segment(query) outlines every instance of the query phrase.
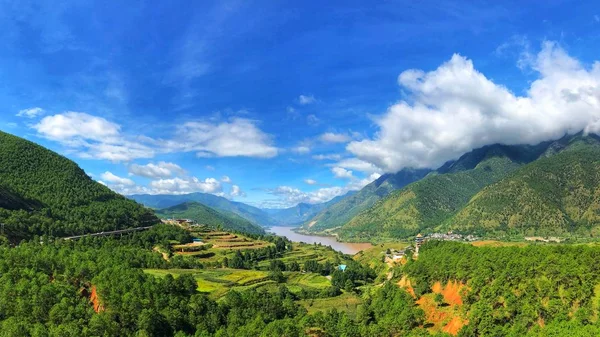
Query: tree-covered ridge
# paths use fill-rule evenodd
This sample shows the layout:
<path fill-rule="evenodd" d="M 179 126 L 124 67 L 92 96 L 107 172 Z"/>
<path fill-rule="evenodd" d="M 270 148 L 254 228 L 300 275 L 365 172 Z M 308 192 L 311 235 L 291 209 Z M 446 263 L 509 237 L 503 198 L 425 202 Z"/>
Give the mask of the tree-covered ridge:
<path fill-rule="evenodd" d="M 156 214 L 161 217 L 167 218 L 189 219 L 201 224 L 208 225 L 209 227 L 232 231 L 254 234 L 265 234 L 264 230 L 259 226 L 252 223 L 233 213 L 225 211 L 218 211 L 209 207 L 196 202 L 186 202 L 179 205 L 174 206 L 157 211 Z"/>
<path fill-rule="evenodd" d="M 6 234 L 15 239 L 28 237 L 34 234 L 50 234 L 56 236 L 71 235 L 155 224 L 159 220 L 149 211 L 140 205 L 119 195 L 88 177 L 83 170 L 70 160 L 34 143 L 0 131 L 0 207 L 0 222 L 6 224 Z"/>
<path fill-rule="evenodd" d="M 490 156 L 485 158 L 470 170 L 444 174 L 432 174 L 423 179 L 394 192 L 370 208 L 355 217 L 340 229 L 340 234 L 344 237 L 355 237 L 368 238 L 377 236 L 394 237 L 403 237 L 416 234 L 422 229 L 439 225 L 466 204 L 472 196 L 484 187 L 504 177 L 521 165 L 504 156 Z"/>
<path fill-rule="evenodd" d="M 351 195 L 345 197 L 322 210 L 303 225 L 303 229 L 310 231 L 321 231 L 327 229 L 338 227 L 346 223 L 359 213 L 369 208 L 393 191 L 403 187 L 426 176 L 431 171 L 424 169 L 419 170 L 406 169 L 394 174 L 387 174 L 382 176 L 359 191 Z"/>
<path fill-rule="evenodd" d="M 475 150 L 461 157 L 458 161 L 449 163 L 423 179 L 392 193 L 369 209 L 359 214 L 341 228 L 339 234 L 344 238 L 404 237 L 414 235 L 420 231 L 453 229 L 461 231 L 474 231 L 480 234 L 489 234 L 488 230 L 507 229 L 497 223 L 507 224 L 507 217 L 520 212 L 519 207 L 526 207 L 530 214 L 537 213 L 538 217 L 535 221 L 539 223 L 554 218 L 549 222 L 562 223 L 547 231 L 540 230 L 544 227 L 523 225 L 534 229 L 529 234 L 557 234 L 574 231 L 575 227 L 564 224 L 573 222 L 564 219 L 559 221 L 557 217 L 561 216 L 555 207 L 547 203 L 550 199 L 540 199 L 539 193 L 547 191 L 543 189 L 535 193 L 522 188 L 506 201 L 514 202 L 520 198 L 521 202 L 510 210 L 496 200 L 473 204 L 468 214 L 462 214 L 463 209 L 481 190 L 489 191 L 494 190 L 496 186 L 506 186 L 509 177 L 528 175 L 529 170 L 537 171 L 536 167 L 548 166 L 551 170 L 565 170 L 569 172 L 574 169 L 561 164 L 565 158 L 576 158 L 578 155 L 593 160 L 598 143 L 597 137 L 593 135 L 585 136 L 580 133 L 572 136 L 567 136 L 555 141 L 542 143 L 535 146 L 514 146 L 494 145 Z M 590 179 L 595 173 L 590 167 L 580 172 L 579 176 L 562 174 L 563 184 L 568 183 L 593 189 L 597 184 Z M 566 201 L 565 207 L 569 207 L 571 213 L 584 212 L 588 220 L 594 213 L 586 208 L 594 205 L 589 201 L 585 202 L 573 192 L 571 199 L 576 199 L 584 203 Z M 501 212 L 505 218 L 501 220 L 487 216 L 492 214 L 496 217 L 501 216 L 496 212 Z M 548 177 L 537 177 L 538 185 L 545 185 L 542 181 Z M 573 151 L 585 151 L 578 154 L 569 154 Z M 519 221 L 517 216 L 510 221 Z M 462 213 L 453 218 L 458 212 Z"/>
<path fill-rule="evenodd" d="M 600 232 L 600 146 L 593 144 L 579 144 L 551 157 L 541 159 L 517 171 L 512 175 L 495 184 L 486 187 L 473 198 L 466 207 L 449 220 L 449 227 L 462 231 L 493 231 L 514 232 L 526 235 L 563 235 L 569 233 L 597 236 Z"/>
<path fill-rule="evenodd" d="M 459 243 L 432 241 L 422 246 L 417 261 L 410 261 L 401 271 L 413 281 L 416 296 L 428 293 L 435 282 L 458 281 L 467 285 L 461 295 L 469 323 L 459 332 L 459 336 L 597 336 L 600 332 L 597 324 L 600 311 L 600 266 L 596 262 L 600 257 L 599 246 L 571 245 L 533 245 L 525 247 L 480 247 Z"/>

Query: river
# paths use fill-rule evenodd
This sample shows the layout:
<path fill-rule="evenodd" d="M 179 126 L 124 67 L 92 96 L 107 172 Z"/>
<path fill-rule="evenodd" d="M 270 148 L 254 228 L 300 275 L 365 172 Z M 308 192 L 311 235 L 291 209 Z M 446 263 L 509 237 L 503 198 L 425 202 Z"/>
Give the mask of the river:
<path fill-rule="evenodd" d="M 334 249 L 343 253 L 353 255 L 362 250 L 368 249 L 373 246 L 369 243 L 354 243 L 338 242 L 335 237 L 329 236 L 319 236 L 300 234 L 293 231 L 294 227 L 274 226 L 268 230 L 278 236 L 285 236 L 290 240 L 296 242 L 302 242 L 311 244 L 316 243 L 320 243 L 325 246 L 330 246 Z"/>

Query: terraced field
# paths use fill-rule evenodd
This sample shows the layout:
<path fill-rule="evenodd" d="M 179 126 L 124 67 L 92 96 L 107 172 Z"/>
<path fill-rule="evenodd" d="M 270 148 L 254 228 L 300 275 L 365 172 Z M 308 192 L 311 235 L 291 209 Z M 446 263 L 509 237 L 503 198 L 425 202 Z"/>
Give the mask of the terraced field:
<path fill-rule="evenodd" d="M 165 277 L 168 273 L 175 277 L 185 274 L 192 274 L 198 283 L 198 291 L 208 293 L 213 298 L 219 298 L 232 289 L 241 290 L 263 286 L 268 284 L 272 284 L 275 282 L 268 279 L 268 273 L 263 271 L 235 269 L 221 268 L 223 269 L 211 269 L 207 270 L 191 269 L 145 269 L 144 272 L 157 277 Z"/>

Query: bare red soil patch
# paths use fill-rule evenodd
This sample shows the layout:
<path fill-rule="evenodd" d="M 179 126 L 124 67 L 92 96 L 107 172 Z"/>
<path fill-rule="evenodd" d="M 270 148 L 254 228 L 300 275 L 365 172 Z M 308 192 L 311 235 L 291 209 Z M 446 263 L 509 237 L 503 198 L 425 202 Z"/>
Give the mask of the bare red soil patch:
<path fill-rule="evenodd" d="M 462 305 L 463 303 L 462 298 L 460 294 L 465 285 L 459 282 L 455 281 L 449 281 L 444 288 L 440 282 L 436 282 L 432 287 L 432 291 L 435 293 L 441 293 L 444 297 L 445 302 L 451 305 Z"/>
<path fill-rule="evenodd" d="M 416 295 L 409 279 L 405 276 L 403 276 L 399 282 L 396 284 L 400 287 L 404 289 L 408 292 L 410 293 L 413 298 L 416 298 Z"/>
<path fill-rule="evenodd" d="M 460 330 L 461 330 L 463 326 L 468 324 L 468 321 L 466 321 L 457 316 L 454 316 L 450 322 L 443 328 L 443 331 L 452 335 L 457 335 Z"/>
<path fill-rule="evenodd" d="M 91 288 L 90 301 L 92 302 L 94 310 L 97 313 L 104 311 L 104 307 L 100 302 L 97 291 L 96 286 L 92 286 Z"/>

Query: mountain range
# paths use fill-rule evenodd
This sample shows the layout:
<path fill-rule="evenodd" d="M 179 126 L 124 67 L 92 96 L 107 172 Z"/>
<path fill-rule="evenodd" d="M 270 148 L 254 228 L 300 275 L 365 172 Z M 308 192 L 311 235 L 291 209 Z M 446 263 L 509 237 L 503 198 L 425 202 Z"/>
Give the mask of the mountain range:
<path fill-rule="evenodd" d="M 577 134 L 534 146 L 519 145 L 515 146 L 493 145 L 478 149 L 464 155 L 455 162 L 449 163 L 422 179 L 393 192 L 370 208 L 364 211 L 336 230 L 340 238 L 351 240 L 388 237 L 392 238 L 407 237 L 422 232 L 453 230 L 459 232 L 487 235 L 491 233 L 529 235 L 563 235 L 569 233 L 592 234 L 600 223 L 597 213 L 600 206 L 598 198 L 600 167 L 600 144 L 597 136 Z"/>
<path fill-rule="evenodd" d="M 188 194 L 174 195 L 168 195 L 164 194 L 154 195 L 146 194 L 130 195 L 128 197 L 148 207 L 155 209 L 163 209 L 189 202 L 196 202 L 212 208 L 216 210 L 235 214 L 249 221 L 254 224 L 266 227 L 273 226 L 279 224 L 266 212 L 256 207 L 239 202 L 232 201 L 226 198 L 206 193 L 197 192 Z"/>

